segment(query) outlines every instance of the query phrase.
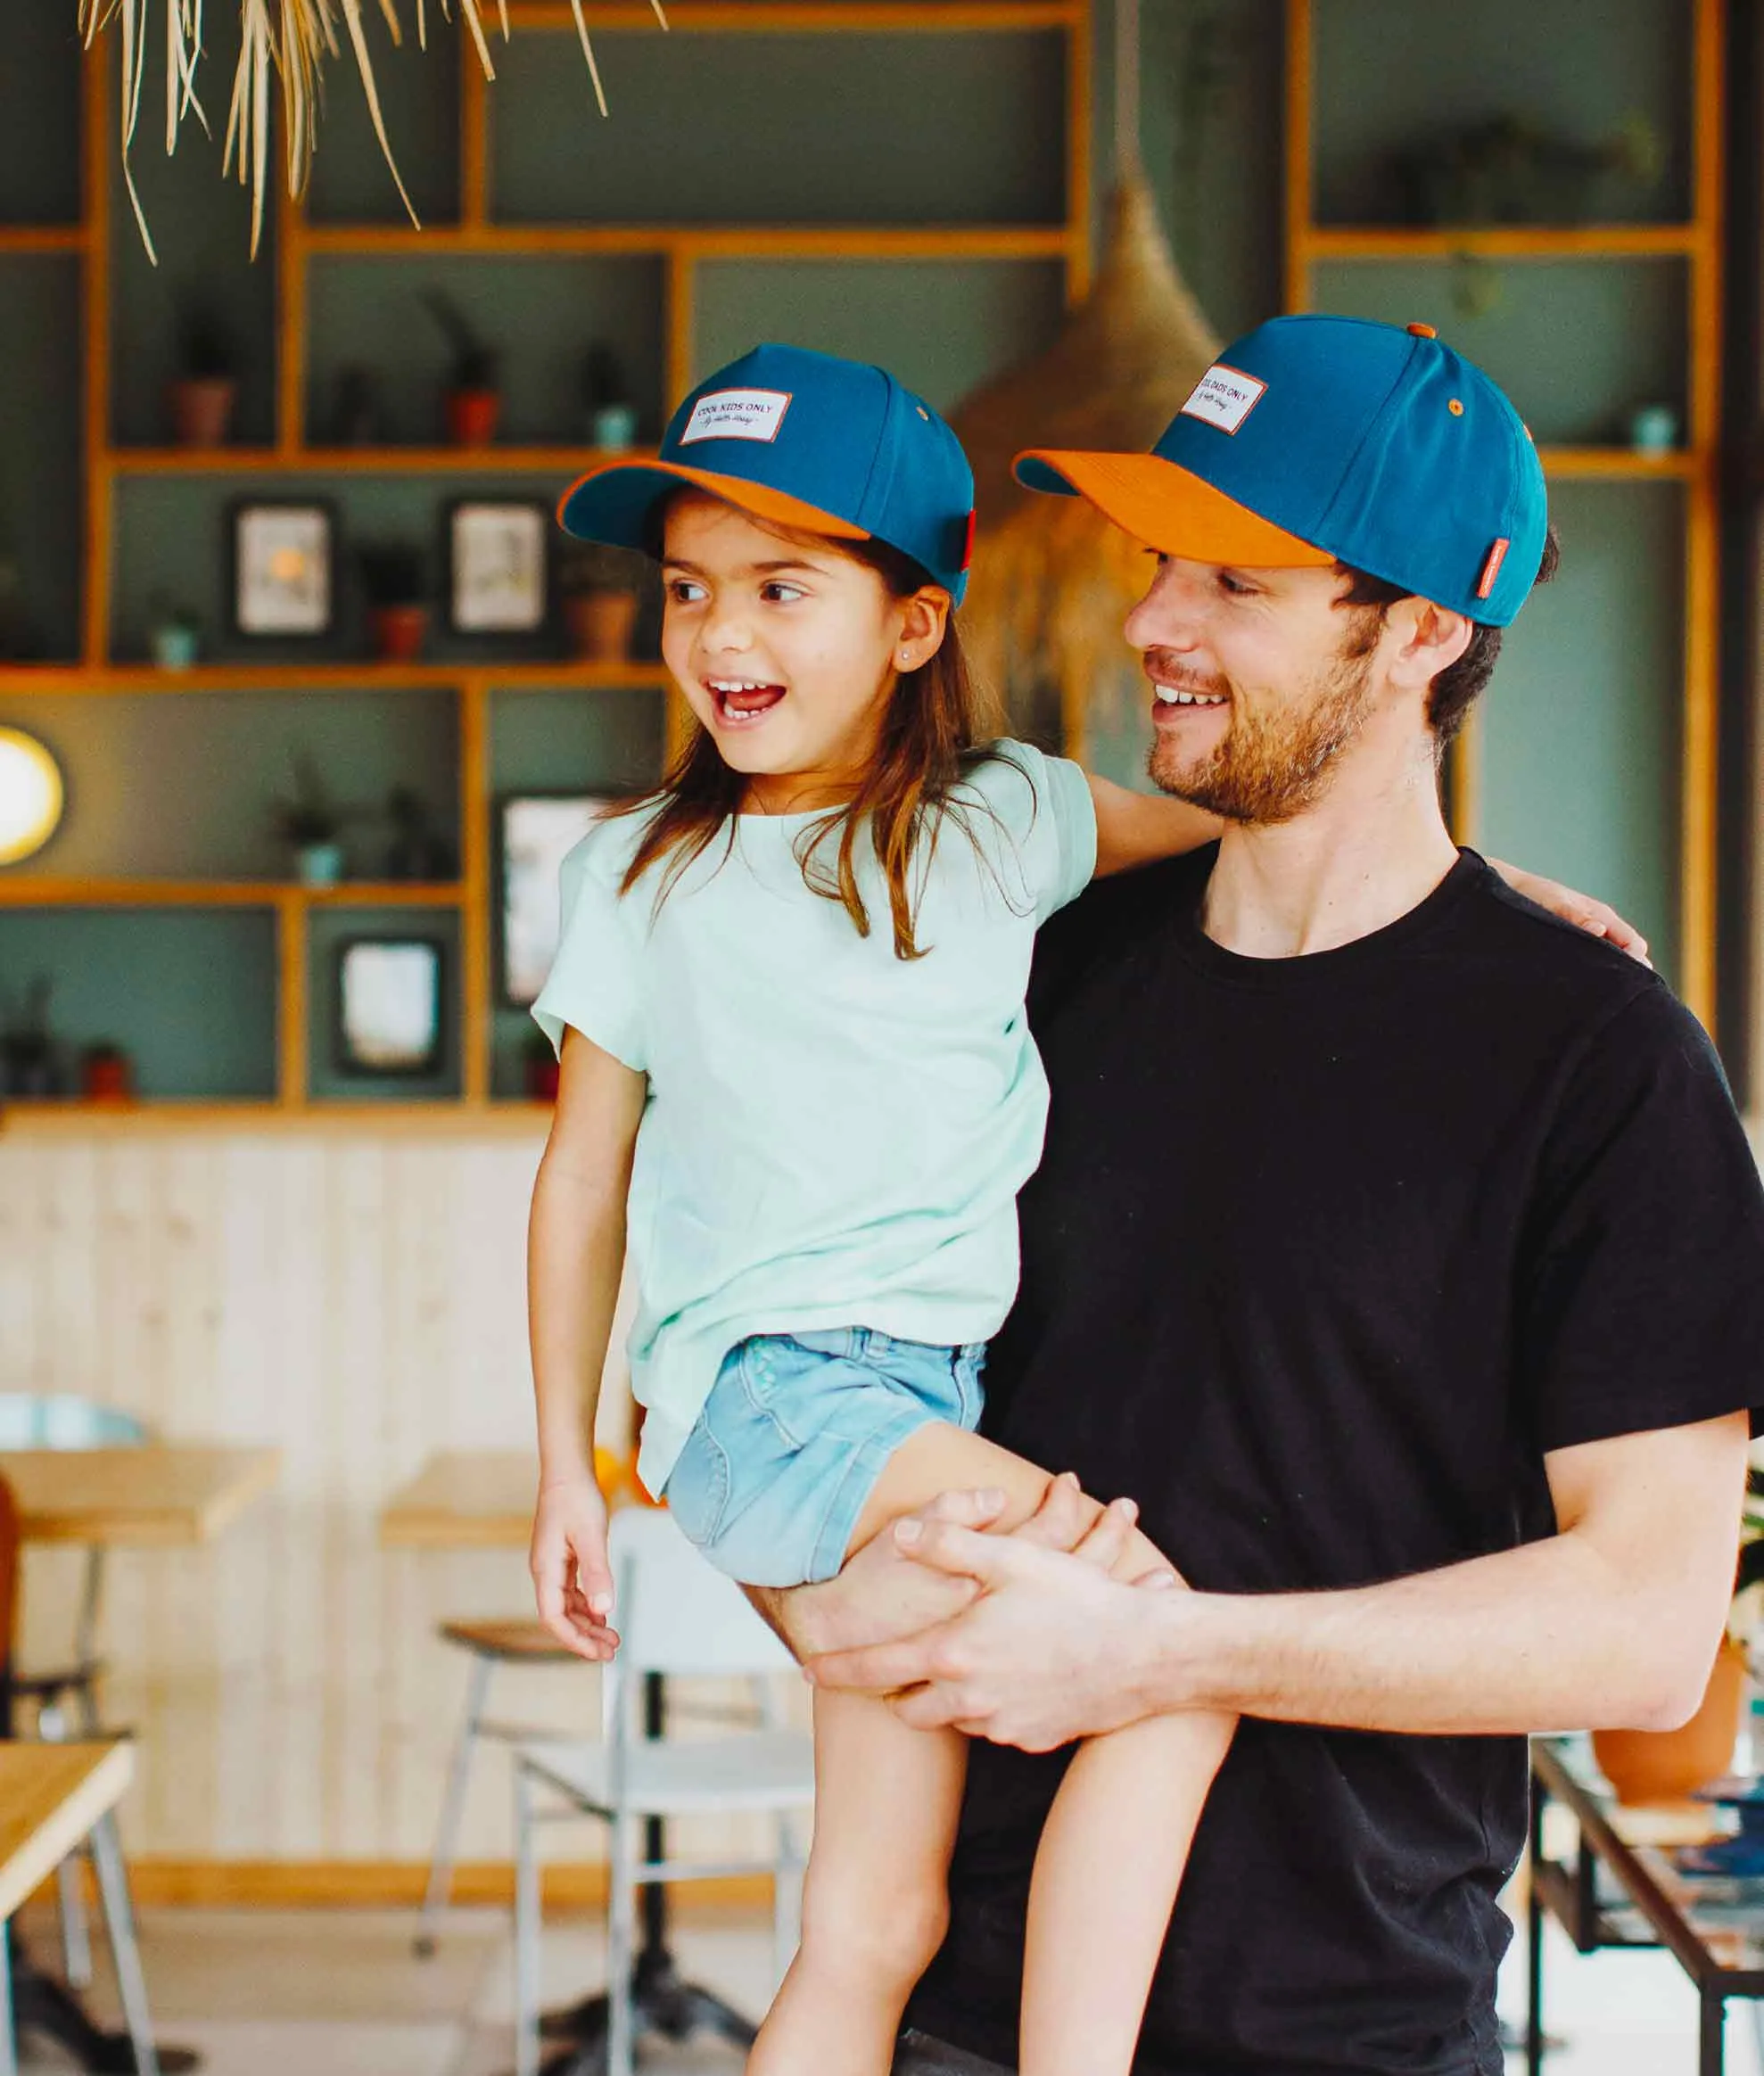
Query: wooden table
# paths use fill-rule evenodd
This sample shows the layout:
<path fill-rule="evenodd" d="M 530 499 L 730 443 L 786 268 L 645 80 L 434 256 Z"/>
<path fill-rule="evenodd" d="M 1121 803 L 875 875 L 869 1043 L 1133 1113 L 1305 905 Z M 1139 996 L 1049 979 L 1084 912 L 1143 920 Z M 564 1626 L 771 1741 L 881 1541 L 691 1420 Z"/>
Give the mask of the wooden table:
<path fill-rule="evenodd" d="M 0 1742 L 0 1936 L 18 1907 L 89 1836 L 110 1926 L 119 1985 L 138 2070 L 152 2076 L 157 2068 L 138 1951 L 119 1846 L 111 1816 L 134 1776 L 134 1747 L 127 1741 L 85 1744 Z M 0 2076 L 16 2076 L 16 2060 L 11 1955 L 0 1956 Z M 31 2010 L 44 1986 L 26 1973 L 20 1982 L 21 2008 Z M 54 2018 L 56 2002 L 33 2016 Z"/>
<path fill-rule="evenodd" d="M 96 1822 L 120 1801 L 134 1775 L 134 1748 L 128 1741 L 99 1744 L 57 1744 L 0 1742 L 0 1918 L 9 1918 L 90 1832 Z"/>
<path fill-rule="evenodd" d="M 393 1493 L 380 1514 L 380 1539 L 383 1546 L 441 1549 L 527 1547 L 531 1537 L 538 1477 L 537 1454 L 532 1450 L 442 1451 L 429 1456 L 415 1479 Z"/>
<path fill-rule="evenodd" d="M 0 1473 L 11 1485 L 20 1510 L 21 1536 L 27 1542 L 144 1547 L 189 1545 L 214 1540 L 256 1500 L 274 1486 L 280 1470 L 280 1452 L 273 1448 L 169 1443 L 86 1450 L 0 1451 Z"/>

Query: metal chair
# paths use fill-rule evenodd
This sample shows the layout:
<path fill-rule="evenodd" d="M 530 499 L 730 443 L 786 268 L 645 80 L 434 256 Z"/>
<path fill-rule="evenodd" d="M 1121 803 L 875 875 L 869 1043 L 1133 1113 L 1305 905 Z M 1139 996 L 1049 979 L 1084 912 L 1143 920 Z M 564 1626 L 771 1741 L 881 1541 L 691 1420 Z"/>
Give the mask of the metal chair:
<path fill-rule="evenodd" d="M 72 1734 L 92 1738 L 104 1735 L 98 1714 L 97 1685 L 105 1668 L 95 1647 L 103 1584 L 105 1550 L 96 1544 L 87 1546 L 71 1662 L 41 1670 L 14 1669 L 9 1685 L 12 1700 L 35 1704 L 37 1735 L 45 1742 L 63 1742 Z M 73 1395 L 0 1391 L 0 1451 L 75 1450 L 144 1446 L 151 1438 L 146 1425 L 129 1413 Z M 62 1862 L 57 1874 L 65 1968 L 70 1982 L 78 1988 L 90 1985 L 92 1963 L 83 1887 L 77 1858 Z M 95 1833 L 93 1842 L 95 1866 L 99 1847 Z"/>
<path fill-rule="evenodd" d="M 480 1740 L 490 1739 L 509 1743 L 534 1741 L 548 1734 L 535 1728 L 492 1720 L 486 1715 L 492 1676 L 499 1666 L 581 1663 L 536 1619 L 447 1621 L 439 1629 L 443 1640 L 468 1652 L 470 1660 L 466 1702 L 451 1753 L 436 1841 L 413 1947 L 416 1957 L 426 1959 L 435 1952 L 436 1932 L 448 1903 L 473 1761 Z"/>
<path fill-rule="evenodd" d="M 793 1660 L 731 1582 L 704 1562 L 665 1511 L 630 1508 L 614 1514 L 610 1536 L 622 1645 L 603 1676 L 601 1741 L 522 1745 L 515 1750 L 516 2076 L 535 2076 L 539 2066 L 540 1876 L 534 1833 L 538 1822 L 589 1816 L 609 1825 L 607 2076 L 632 2076 L 633 2055 L 631 1994 L 636 1892 L 642 1886 L 766 1870 L 773 1873 L 775 1962 L 780 1976 L 799 1938 L 803 1858 L 789 1816 L 813 1801 L 813 1755 L 810 1734 L 779 1727 L 776 1681 L 769 1683 L 771 1726 L 723 1736 L 679 1741 L 643 1737 L 635 1717 L 643 1676 L 738 1677 L 793 1672 Z M 769 1859 L 706 1862 L 638 1858 L 639 1825 L 646 1819 L 738 1812 L 765 1812 L 776 1817 L 775 1849 Z"/>

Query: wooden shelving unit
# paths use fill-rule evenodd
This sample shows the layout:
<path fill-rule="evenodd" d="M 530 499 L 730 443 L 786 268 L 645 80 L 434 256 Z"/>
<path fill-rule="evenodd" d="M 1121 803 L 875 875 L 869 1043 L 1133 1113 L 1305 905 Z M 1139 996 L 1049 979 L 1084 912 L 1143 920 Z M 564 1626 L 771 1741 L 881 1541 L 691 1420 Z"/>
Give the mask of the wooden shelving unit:
<path fill-rule="evenodd" d="M 1083 292 L 1091 268 L 1091 0 L 791 0 L 735 5 L 679 0 L 669 9 L 673 35 L 927 36 L 1053 32 L 1062 39 L 1065 85 L 1064 212 L 1059 222 L 881 225 L 526 223 L 499 219 L 492 191 L 497 101 L 469 50 L 461 56 L 457 112 L 459 186 L 457 219 L 425 225 L 313 222 L 301 203 L 280 197 L 274 228 L 276 369 L 273 438 L 210 451 L 119 442 L 113 434 L 114 88 L 108 38 L 85 66 L 81 219 L 77 225 L 0 227 L 0 255 L 65 254 L 80 260 L 83 337 L 83 585 L 78 660 L 0 669 L 0 694 L 99 697 L 141 695 L 451 693 L 457 703 L 459 878 L 441 886 L 359 880 L 321 889 L 263 879 L 59 876 L 22 868 L 0 875 L 0 916 L 21 910 L 259 910 L 274 916 L 278 984 L 275 1101 L 156 1100 L 125 1108 L 67 1100 L 6 1106 L 7 1124 L 51 1131 L 103 1118 L 108 1126 L 437 1125 L 503 1118 L 531 1130 L 532 1105 L 492 1098 L 492 701 L 505 692 L 653 690 L 667 702 L 667 741 L 676 740 L 684 718 L 656 663 L 612 667 L 529 658 L 395 665 L 350 661 L 210 663 L 172 673 L 111 654 L 120 490 L 140 479 L 223 478 L 242 492 L 255 478 L 293 477 L 316 490 L 367 477 L 552 477 L 560 490 L 598 457 L 564 441 L 469 449 L 421 445 L 341 449 L 307 441 L 312 270 L 332 260 L 646 259 L 657 263 L 663 299 L 661 397 L 669 408 L 692 383 L 700 269 L 709 263 L 747 260 L 1037 260 L 1061 266 L 1068 296 Z M 311 1093 L 309 919 L 349 909 L 399 908 L 457 916 L 458 1098 L 352 1102 Z M 567 37 L 558 61 L 580 64 L 573 9 L 552 0 L 511 0 L 515 35 Z M 655 29 L 647 4 L 596 7 L 596 36 Z"/>
<path fill-rule="evenodd" d="M 1714 1027 L 1716 938 L 1718 473 L 1721 375 L 1721 294 L 1725 0 L 1688 0 L 1683 10 L 1691 40 L 1690 207 L 1686 221 L 1413 228 L 1318 222 L 1315 190 L 1317 37 L 1326 33 L 1331 0 L 1286 0 L 1287 155 L 1285 204 L 1285 293 L 1289 310 L 1313 308 L 1315 269 L 1329 261 L 1390 262 L 1496 260 L 1526 267 L 1564 261 L 1671 261 L 1686 268 L 1685 317 L 1687 376 L 1684 444 L 1666 455 L 1639 454 L 1620 447 L 1539 446 L 1550 478 L 1642 482 L 1667 479 L 1685 485 L 1682 755 L 1679 811 L 1679 992 L 1704 1023 Z M 1460 841 L 1476 841 L 1485 803 L 1480 718 L 1475 713 L 1453 757 L 1452 809 Z"/>

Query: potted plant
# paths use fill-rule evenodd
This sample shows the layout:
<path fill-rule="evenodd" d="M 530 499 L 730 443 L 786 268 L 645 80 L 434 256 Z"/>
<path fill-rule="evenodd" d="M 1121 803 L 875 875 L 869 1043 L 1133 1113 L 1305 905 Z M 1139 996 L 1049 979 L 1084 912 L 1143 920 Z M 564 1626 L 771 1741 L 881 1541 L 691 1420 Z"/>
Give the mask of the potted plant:
<path fill-rule="evenodd" d="M 151 621 L 148 636 L 150 654 L 155 665 L 164 671 L 189 670 L 198 662 L 201 649 L 201 624 L 192 610 L 157 593 L 151 602 Z"/>
<path fill-rule="evenodd" d="M 619 362 L 610 348 L 597 342 L 585 354 L 581 370 L 581 394 L 588 442 L 595 449 L 609 453 L 628 450 L 636 441 L 638 422 L 636 407 L 630 400 Z"/>
<path fill-rule="evenodd" d="M 433 825 L 429 807 L 415 789 L 401 783 L 390 788 L 385 811 L 392 833 L 385 858 L 385 876 L 388 880 L 437 883 L 453 880 L 457 871 L 457 857 L 454 844 Z"/>
<path fill-rule="evenodd" d="M 454 358 L 445 402 L 445 418 L 449 441 L 458 446 L 484 446 L 494 441 L 500 411 L 500 355 L 477 334 L 454 301 L 441 289 L 430 289 L 423 299 L 447 339 Z"/>
<path fill-rule="evenodd" d="M 224 445 L 229 433 L 238 386 L 238 359 L 232 336 L 215 313 L 205 306 L 195 306 L 185 315 L 180 338 L 180 373 L 168 387 L 168 407 L 174 440 L 182 447 L 209 449 Z"/>
<path fill-rule="evenodd" d="M 301 752 L 293 760 L 294 789 L 292 795 L 276 803 L 274 817 L 277 836 L 293 850 L 296 878 L 303 885 L 317 886 L 335 885 L 343 877 L 345 856 L 340 836 L 347 816 L 331 799 L 309 756 Z"/>
<path fill-rule="evenodd" d="M 581 659 L 601 663 L 630 661 L 645 566 L 641 558 L 631 552 L 597 543 L 572 541 L 560 555 L 558 581 L 572 654 Z"/>
<path fill-rule="evenodd" d="M 384 662 L 412 662 L 421 655 L 429 612 L 425 601 L 425 566 L 424 554 L 413 546 L 394 543 L 364 546 L 359 552 L 359 564 L 367 604 L 369 625 L 375 655 Z"/>
<path fill-rule="evenodd" d="M 1758 1627 L 1759 1588 L 1764 1586 L 1764 1472 L 1751 1469 L 1748 1480 L 1732 1611 L 1702 1702 L 1689 1722 L 1671 1731 L 1600 1730 L 1593 1734 L 1593 1747 L 1600 1766 L 1621 1802 L 1644 1803 L 1678 1800 L 1730 1771 L 1741 1725 L 1748 1661 L 1747 1644 Z"/>

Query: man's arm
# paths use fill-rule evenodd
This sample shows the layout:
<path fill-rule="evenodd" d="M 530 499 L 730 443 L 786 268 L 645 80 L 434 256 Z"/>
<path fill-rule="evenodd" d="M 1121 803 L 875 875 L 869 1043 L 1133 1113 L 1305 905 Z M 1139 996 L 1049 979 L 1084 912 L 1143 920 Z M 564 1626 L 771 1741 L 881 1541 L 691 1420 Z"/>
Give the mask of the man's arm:
<path fill-rule="evenodd" d="M 816 1684 L 904 1693 L 896 1710 L 919 1727 L 951 1723 L 998 1742 L 1043 1751 L 1158 1712 L 1204 1709 L 1367 1730 L 1422 1734 L 1518 1733 L 1570 1727 L 1666 1727 L 1686 1720 L 1700 1700 L 1731 1597 L 1748 1424 L 1736 1415 L 1562 1449 L 1546 1458 L 1559 1532 L 1537 1543 L 1384 1585 L 1302 1594 L 1139 1594 L 1051 1551 L 933 1523 L 912 1544 L 915 1559 L 985 1588 L 972 1607 L 920 1637 L 813 1660 Z"/>

